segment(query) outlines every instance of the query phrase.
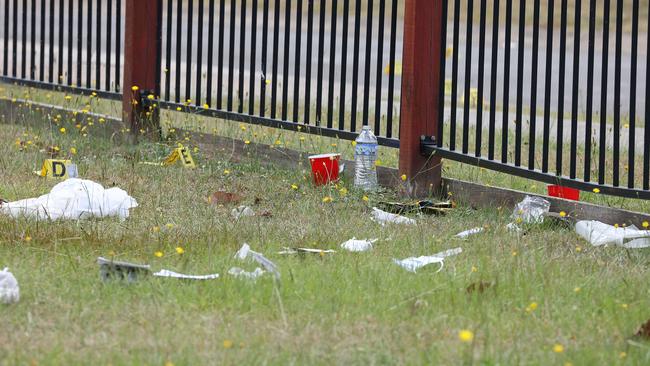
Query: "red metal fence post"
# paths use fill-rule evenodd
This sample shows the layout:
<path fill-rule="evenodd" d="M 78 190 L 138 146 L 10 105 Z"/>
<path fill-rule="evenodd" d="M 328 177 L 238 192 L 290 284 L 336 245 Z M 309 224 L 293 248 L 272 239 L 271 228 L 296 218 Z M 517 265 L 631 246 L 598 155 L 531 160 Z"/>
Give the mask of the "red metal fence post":
<path fill-rule="evenodd" d="M 159 119 L 159 109 L 154 100 L 158 99 L 160 88 L 160 27 L 161 11 L 160 0 L 126 0 L 125 7 L 124 56 L 123 103 L 123 122 L 131 128 L 131 132 L 136 136 L 143 134 L 160 134 Z M 147 97 L 153 95 L 152 100 Z"/>
<path fill-rule="evenodd" d="M 409 183 L 409 194 L 420 196 L 440 189 L 441 181 L 441 159 L 437 157 L 425 157 L 420 154 L 420 139 L 422 135 L 431 136 L 436 134 L 439 114 L 444 112 L 438 108 L 440 99 L 439 82 L 441 77 L 440 62 L 443 51 L 441 41 L 443 4 L 443 0 L 406 0 L 405 6 L 401 106 L 399 163 L 400 174 L 406 175 Z"/>

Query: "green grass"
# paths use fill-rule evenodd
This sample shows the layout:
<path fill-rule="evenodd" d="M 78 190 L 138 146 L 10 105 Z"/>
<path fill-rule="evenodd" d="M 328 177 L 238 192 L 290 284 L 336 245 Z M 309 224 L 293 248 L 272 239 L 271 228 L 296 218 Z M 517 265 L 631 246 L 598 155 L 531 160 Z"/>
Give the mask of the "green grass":
<path fill-rule="evenodd" d="M 459 207 L 446 217 L 419 216 L 416 227 L 380 226 L 369 220 L 370 205 L 380 199 L 395 198 L 390 190 L 370 195 L 369 204 L 346 180 L 337 187 L 315 188 L 309 183 L 306 171 L 261 167 L 256 159 L 235 162 L 203 145 L 195 155 L 201 169 L 163 168 L 137 164 L 137 160 L 160 160 L 169 148 L 153 143 L 119 146 L 72 131 L 63 135 L 55 131 L 0 124 L 0 133 L 8 143 L 0 145 L 0 196 L 10 200 L 41 195 L 57 182 L 39 178 L 31 173 L 45 157 L 33 143 L 23 152 L 11 142 L 18 138 L 57 144 L 64 153 L 74 146 L 81 175 L 107 186 L 116 185 L 127 190 L 141 204 L 125 222 L 109 219 L 74 222 L 37 222 L 0 216 L 0 266 L 9 266 L 20 282 L 22 299 L 18 304 L 0 307 L 0 364 L 234 364 L 576 364 L 647 364 L 650 358 L 649 343 L 628 339 L 648 317 L 648 253 L 643 250 L 629 251 L 619 248 L 592 248 L 569 229 L 548 223 L 530 228 L 522 238 L 507 233 L 504 227 L 509 221 L 510 208 L 481 210 Z M 220 273 L 222 278 L 204 283 L 152 278 L 133 285 L 100 283 L 95 257 L 107 256 L 188 273 Z M 232 278 L 225 273 L 233 265 L 254 269 L 254 265 L 234 261 L 233 254 L 245 241 L 279 265 L 283 278 L 277 283 L 268 275 L 253 283 Z M 234 221 L 229 214 L 231 207 L 209 207 L 204 198 L 217 189 L 242 192 L 254 210 L 271 210 L 273 218 L 255 217 Z M 373 251 L 355 254 L 340 251 L 332 256 L 285 257 L 275 253 L 283 247 L 301 246 L 338 249 L 338 244 L 352 237 L 380 239 Z M 447 259 L 444 269 L 437 274 L 435 266 L 412 275 L 392 263 L 391 259 L 431 254 L 460 245 L 464 253 Z M 486 225 L 487 231 L 463 242 L 452 237 L 460 230 Z M 467 287 L 482 280 L 495 285 L 483 292 L 467 293 Z M 466 328 L 474 333 L 473 343 L 461 343 L 457 333 Z M 556 343 L 565 347 L 562 353 L 552 352 Z M 174 251 L 178 245 L 186 250 L 182 256 Z M 326 195 L 334 198 L 332 203 L 321 202 Z M 156 250 L 165 252 L 162 258 L 154 257 Z"/>

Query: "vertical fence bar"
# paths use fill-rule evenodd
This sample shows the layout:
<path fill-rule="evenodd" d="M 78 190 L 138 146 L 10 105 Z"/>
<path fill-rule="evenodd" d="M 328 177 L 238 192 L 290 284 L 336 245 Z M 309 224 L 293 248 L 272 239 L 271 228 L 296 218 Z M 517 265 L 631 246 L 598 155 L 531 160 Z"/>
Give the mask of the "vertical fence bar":
<path fill-rule="evenodd" d="M 44 82 L 45 78 L 45 50 L 46 18 L 46 0 L 41 0 L 40 25 L 40 41 L 39 39 L 40 47 L 39 70 L 39 80 Z M 5 56 L 7 49 L 7 41 L 8 37 L 5 37 Z M 5 34 L 7 34 L 7 27 L 8 23 L 5 21 Z M 6 73 L 6 63 L 5 61 L 5 75 Z M 8 14 L 5 14 L 5 20 Z"/>
<path fill-rule="evenodd" d="M 17 50 L 18 44 L 17 46 L 18 38 L 18 0 L 13 0 L 13 4 L 12 9 L 13 10 L 12 21 L 13 34 L 12 35 L 13 44 L 12 49 L 12 76 L 18 77 L 17 62 Z M 7 2 L 10 0 L 6 0 Z M 51 1 L 54 2 L 54 0 Z"/>
<path fill-rule="evenodd" d="M 316 119 L 315 123 L 318 127 L 321 121 L 322 105 L 323 72 L 323 57 L 324 44 L 325 22 L 325 7 L 322 3 L 320 7 L 319 24 L 318 54 L 317 59 L 318 59 L 317 66 L 317 77 L 316 100 Z"/>
<path fill-rule="evenodd" d="M 485 43 L 486 21 L 486 0 L 480 0 L 480 10 L 479 33 L 479 49 L 478 72 L 477 101 L 477 111 L 475 145 L 475 156 L 480 157 L 481 155 L 483 120 L 483 94 L 484 82 L 485 60 Z"/>
<path fill-rule="evenodd" d="M 566 50 L 567 17 L 567 0 L 562 0 L 561 5 L 560 53 L 559 58 L 559 74 L 558 97 L 557 135 L 556 144 L 556 173 L 558 176 L 562 175 L 562 169 L 563 157 L 562 153 L 563 141 L 564 107 L 565 102 L 564 98 L 565 80 Z"/>
<path fill-rule="evenodd" d="M 77 66 L 77 77 L 76 86 L 82 86 L 82 62 L 83 28 L 83 0 L 77 0 L 77 52 L 76 56 Z"/>
<path fill-rule="evenodd" d="M 220 0 L 219 21 L 218 43 L 217 70 L 217 90 L 216 103 L 217 109 L 222 109 L 223 69 L 223 63 L 224 49 L 223 45 L 224 41 L 225 15 L 225 0 Z M 262 116 L 264 109 L 264 101 L 263 97 L 264 93 L 262 93 L 261 106 L 261 110 Z M 268 12 L 268 0 L 265 0 L 265 12 Z M 264 32 L 265 37 L 267 32 Z M 265 44 L 263 49 L 265 50 Z M 264 50 L 264 54 L 267 52 Z M 265 63 L 262 64 L 265 66 Z M 264 88 L 264 85 L 261 87 Z"/>
<path fill-rule="evenodd" d="M 530 88 L 531 92 L 530 113 L 529 142 L 528 169 L 531 170 L 535 169 L 536 141 L 536 129 L 537 107 L 537 90 L 538 68 L 539 40 L 540 7 L 540 0 L 534 0 L 533 19 L 533 37 L 531 67 L 531 84 Z"/>
<path fill-rule="evenodd" d="M 73 48 L 74 50 L 73 43 L 73 33 L 74 35 L 73 27 L 74 13 L 73 4 L 73 0 L 68 0 L 68 37 L 67 70 L 67 84 L 72 86 L 72 80 L 73 72 L 72 74 L 73 66 Z M 112 19 L 109 16 L 108 19 Z"/>
<path fill-rule="evenodd" d="M 88 5 L 86 21 L 87 21 L 87 26 L 86 43 L 87 41 L 86 50 L 86 88 L 92 88 L 91 80 L 92 80 L 91 74 L 92 56 L 92 26 L 93 0 L 88 0 Z M 44 0 L 42 1 L 48 1 Z"/>
<path fill-rule="evenodd" d="M 239 99 L 238 108 L 238 113 L 243 113 L 244 105 L 244 77 L 245 71 L 246 29 L 246 0 L 241 0 L 241 13 L 240 17 L 241 21 L 240 29 L 239 46 L 239 70 L 238 101 Z M 254 33 L 252 36 L 254 37 Z"/>
<path fill-rule="evenodd" d="M 572 74 L 573 78 L 572 89 L 572 109 L 571 126 L 570 149 L 570 179 L 576 179 L 577 155 L 577 140 L 578 118 L 579 83 L 580 63 L 580 31 L 581 8 L 581 0 L 575 0 L 574 21 L 574 43 L 573 66 L 573 70 Z"/>
<path fill-rule="evenodd" d="M 267 51 L 268 29 L 269 0 L 264 0 L 263 9 L 262 39 L 261 56 L 261 66 L 262 74 L 261 79 L 260 102 L 260 106 L 259 115 L 264 118 L 265 114 L 265 107 L 266 87 L 268 79 L 267 70 Z"/>
<path fill-rule="evenodd" d="M 55 15 L 54 16 L 55 8 L 55 0 L 49 0 L 49 34 L 50 32 L 48 47 L 48 82 L 53 84 L 54 78 L 54 46 L 55 42 L 54 40 L 55 34 L 54 27 L 55 21 L 54 23 Z"/>
<path fill-rule="evenodd" d="M 379 3 L 378 33 L 377 52 L 376 89 L 375 104 L 375 135 L 379 136 L 381 129 L 381 106 L 383 90 L 382 92 L 382 74 L 383 54 L 384 32 L 385 2 L 385 0 L 380 0 Z"/>
<path fill-rule="evenodd" d="M 549 164 L 550 127 L 551 101 L 551 91 L 553 76 L 553 42 L 554 20 L 554 0 L 549 0 L 548 3 L 547 24 L 546 41 L 546 54 L 545 77 L 544 109 L 542 153 L 542 172 L 548 172 Z"/>
<path fill-rule="evenodd" d="M 186 58 L 185 85 L 185 89 L 184 102 L 189 104 L 191 99 L 192 65 L 193 39 L 193 31 L 194 33 L 193 24 L 193 0 L 188 0 L 187 4 L 188 18 L 186 33 L 187 33 L 186 54 Z M 231 9 L 232 14 L 234 14 L 234 2 L 237 0 L 233 0 L 233 3 Z M 231 44 L 230 51 L 232 55 L 234 48 L 234 44 Z M 231 30 L 231 39 L 234 38 L 233 32 Z M 229 72 L 232 74 L 232 65 Z"/>
<path fill-rule="evenodd" d="M 391 15 L 391 20 L 390 31 L 391 31 L 389 51 L 389 71 L 387 105 L 386 130 L 386 138 L 392 138 L 392 134 L 393 124 L 392 125 L 394 102 L 394 92 L 395 70 L 396 27 L 398 14 L 397 13 L 397 0 L 392 0 Z M 443 21 L 445 22 L 444 28 L 446 28 L 446 4 L 447 0 L 443 0 L 445 8 Z M 444 86 L 444 77 L 441 78 Z M 446 29 L 442 31 L 446 35 Z M 444 100 L 444 97 L 439 99 Z M 440 114 L 444 116 L 444 113 Z"/>
<path fill-rule="evenodd" d="M 276 119 L 276 110 L 277 90 L 279 84 L 277 80 L 278 56 L 279 39 L 280 27 L 280 1 L 276 0 L 274 4 L 274 32 L 273 36 L 272 57 L 272 66 L 271 89 L 271 108 L 270 115 L 272 119 Z"/>
<path fill-rule="evenodd" d="M 213 107 L 212 98 L 212 84 L 213 72 L 214 38 L 214 22 L 215 0 L 209 0 L 208 11 L 208 42 L 207 55 L 206 86 L 206 99 L 205 103 L 209 107 Z M 254 61 L 251 64 L 251 86 L 255 80 L 254 65 Z M 253 90 L 252 86 L 250 90 Z M 252 109 L 250 113 L 252 114 Z"/>
<path fill-rule="evenodd" d="M 453 41 L 452 49 L 453 53 L 452 60 L 452 76 L 451 107 L 450 119 L 449 146 L 450 150 L 455 150 L 456 132 L 457 97 L 458 85 L 458 70 L 459 56 L 458 52 L 459 42 L 460 12 L 460 0 L 455 0 L 454 4 L 453 27 Z"/>
<path fill-rule="evenodd" d="M 359 51 L 360 31 L 361 11 L 359 2 L 357 1 L 355 5 L 355 18 L 354 29 L 353 52 L 352 78 L 351 103 L 351 114 L 350 131 L 355 132 L 356 130 L 357 108 L 358 88 L 358 84 Z"/>
<path fill-rule="evenodd" d="M 523 125 L 522 115 L 523 99 L 523 84 L 524 62 L 525 34 L 526 1 L 519 1 L 519 16 L 518 20 L 519 24 L 519 33 L 517 42 L 518 46 L 517 77 L 517 82 L 516 91 L 517 95 L 516 106 L 515 143 L 515 166 L 520 166 L 521 162 L 522 125 Z"/>
<path fill-rule="evenodd" d="M 105 90 L 111 90 L 111 64 L 112 56 L 111 52 L 112 22 L 112 0 L 108 0 L 107 3 L 106 31 L 106 38 L 105 42 L 106 46 L 106 55 L 105 86 Z"/>
<path fill-rule="evenodd" d="M 591 170 L 592 130 L 593 108 L 593 95 L 594 73 L 594 53 L 595 33 L 596 11 L 597 4 L 595 0 L 590 0 L 588 47 L 587 72 L 586 114 L 585 119 L 585 149 L 584 172 L 583 180 L 586 182 L 590 182 Z"/>
<path fill-rule="evenodd" d="M 180 102 L 181 75 L 181 63 L 182 41 L 182 33 L 183 35 L 182 26 L 183 2 L 178 0 L 177 4 L 176 19 L 177 17 L 176 28 L 176 45 L 175 50 L 176 54 L 175 71 L 175 78 L 174 99 L 176 103 Z M 130 86 L 126 85 L 126 89 Z M 221 50 L 221 44 L 220 46 L 220 52 Z"/>
<path fill-rule="evenodd" d="M 471 90 L 472 48 L 473 26 L 473 12 L 474 4 L 473 0 L 467 0 L 467 21 L 467 28 L 465 38 L 466 45 L 465 56 L 465 70 L 464 79 L 465 83 L 464 88 L 463 117 L 462 146 L 462 150 L 463 154 L 467 154 L 469 141 L 469 114 L 471 94 Z"/>
<path fill-rule="evenodd" d="M 503 81 L 503 110 L 502 127 L 501 134 L 502 132 L 501 161 L 503 163 L 507 163 L 508 157 L 508 149 L 509 103 L 510 69 L 511 47 L 512 0 L 506 0 L 506 7 L 505 32 L 504 74 Z"/>
<path fill-rule="evenodd" d="M 36 6 L 36 0 L 31 0 L 31 8 L 30 6 L 31 14 L 31 19 L 30 24 L 31 28 L 30 35 L 30 79 L 35 81 L 36 57 L 36 37 L 35 39 L 36 31 L 36 15 L 37 11 Z"/>
<path fill-rule="evenodd" d="M 612 186 L 619 186 L 619 166 L 620 144 L 620 130 L 621 126 L 620 122 L 621 114 L 620 106 L 621 100 L 621 71 L 622 37 L 623 15 L 623 0 L 617 0 L 616 30 L 615 49 L 614 91 L 614 107 L 613 134 L 612 181 Z"/>
<path fill-rule="evenodd" d="M 203 33 L 204 23 L 203 19 L 204 13 L 204 0 L 198 0 L 198 21 L 197 26 L 198 30 L 197 41 L 197 46 L 196 79 L 196 86 L 195 105 L 200 106 L 204 104 L 201 101 L 202 74 L 203 54 L 202 56 L 203 46 Z"/>
<path fill-rule="evenodd" d="M 339 109 L 339 113 L 338 130 L 345 130 L 345 105 L 346 101 L 347 65 L 348 30 L 349 22 L 349 0 L 343 0 L 343 17 L 342 40 L 342 47 L 340 79 L 340 89 L 339 96 L 340 100 Z"/>
<path fill-rule="evenodd" d="M 490 106 L 488 146 L 488 159 L 493 161 L 494 157 L 495 138 L 496 106 L 497 84 L 497 75 L 499 40 L 499 13 L 500 7 L 499 0 L 494 0 L 493 4 L 492 37 L 491 41 L 492 43 L 492 55 L 490 79 L 491 80 L 490 91 Z"/>
<path fill-rule="evenodd" d="M 399 172 L 409 178 L 409 191 L 416 195 L 438 190 L 440 186 L 441 172 L 441 159 L 436 156 L 425 157 L 420 154 L 421 136 L 433 136 L 437 130 L 438 114 L 444 112 L 438 108 L 439 98 L 443 97 L 439 89 L 431 86 L 438 86 L 444 71 L 440 66 L 440 60 L 445 51 L 441 46 L 443 5 L 444 1 L 417 0 L 406 0 L 404 16 L 404 32 L 403 73 L 400 133 Z"/>
<path fill-rule="evenodd" d="M 255 107 L 255 93 L 256 71 L 256 51 L 257 29 L 257 24 L 258 0 L 252 0 L 252 18 L 251 41 L 251 48 L 249 76 L 249 109 L 248 114 L 253 116 Z"/>
<path fill-rule="evenodd" d="M 97 4 L 96 15 L 96 66 L 95 75 L 96 73 L 95 87 L 97 90 L 101 90 L 101 52 L 102 34 L 101 29 L 102 23 L 101 18 L 102 20 L 101 12 L 102 14 L 102 0 L 98 0 Z"/>
<path fill-rule="evenodd" d="M 289 61 L 290 47 L 291 23 L 291 0 L 285 0 L 285 17 L 283 22 L 284 30 L 285 30 L 283 42 L 284 43 L 283 66 L 282 98 L 281 103 L 282 110 L 281 115 L 282 120 L 287 120 L 288 112 L 288 87 L 289 67 L 290 59 Z"/>
<path fill-rule="evenodd" d="M 116 57 L 115 62 L 115 86 L 114 90 L 117 92 L 121 92 L 121 70 L 122 66 L 121 62 L 122 56 L 121 50 L 122 38 L 121 30 L 122 32 L 122 21 L 121 23 L 122 15 L 122 9 L 121 0 L 117 0 L 116 7 L 116 30 L 115 47 L 116 51 L 115 53 Z M 162 60 L 159 60 L 159 66 L 162 62 Z M 162 9 L 159 14 L 162 16 Z M 159 5 L 161 10 L 163 5 Z M 159 23 L 162 24 L 162 21 Z"/>
<path fill-rule="evenodd" d="M 64 84 L 63 76 L 64 48 L 64 34 L 65 36 L 64 27 L 64 15 L 65 5 L 64 0 L 59 1 L 58 23 L 59 27 L 58 28 L 58 41 L 57 56 L 58 58 L 57 63 L 58 71 L 56 77 L 56 84 Z"/>
<path fill-rule="evenodd" d="M 171 52 L 172 46 L 172 29 L 173 23 L 172 19 L 173 11 L 173 0 L 167 0 L 167 10 L 166 8 L 167 16 L 165 25 L 166 33 L 166 40 L 165 63 L 165 67 L 164 71 L 165 75 L 165 100 L 170 100 L 171 66 L 171 62 L 172 56 Z"/>
<path fill-rule="evenodd" d="M 367 9 L 366 18 L 367 21 L 366 26 L 366 41 L 365 45 L 366 49 L 365 58 L 365 68 L 364 85 L 363 104 L 362 123 L 364 126 L 369 124 L 368 118 L 369 116 L 369 103 L 371 58 L 372 34 L 372 24 L 373 4 L 373 0 L 367 0 L 368 5 Z"/>
<path fill-rule="evenodd" d="M 604 0 L 603 25 L 603 31 L 601 71 L 601 100 L 600 115 L 599 138 L 599 172 L 598 184 L 604 184 L 605 182 L 606 146 L 606 133 L 607 111 L 607 101 L 608 71 L 609 35 L 610 7 L 610 0 Z"/>
<path fill-rule="evenodd" d="M 10 22 L 8 22 L 10 9 L 9 4 L 11 3 L 7 0 L 5 0 L 4 4 L 4 8 L 3 19 L 5 19 L 4 24 L 4 29 L 3 36 L 4 40 L 3 55 L 3 75 L 9 75 L 8 68 L 9 70 L 8 62 L 9 40 L 10 39 L 9 34 L 9 28 Z M 43 5 L 45 0 L 41 0 Z M 45 42 L 41 41 L 41 46 Z M 40 65 L 43 65 L 42 61 Z"/>
<path fill-rule="evenodd" d="M 26 65 L 27 63 L 26 58 L 27 36 L 27 0 L 22 0 L 21 13 L 22 17 L 21 24 L 22 28 L 21 57 L 21 77 L 24 79 L 26 76 Z"/>
<path fill-rule="evenodd" d="M 160 62 L 158 58 L 161 46 L 160 35 L 162 4 L 161 0 L 135 0 L 133 1 L 126 1 L 124 45 L 124 80 L 122 85 L 125 85 L 122 102 L 123 116 L 123 121 L 131 126 L 131 132 L 135 139 L 141 129 L 148 130 L 152 133 L 160 134 L 158 109 L 145 111 L 141 103 L 133 103 L 139 99 L 141 90 L 154 90 L 159 93 L 160 87 L 160 71 L 158 66 Z M 134 85 L 139 86 L 139 90 L 131 90 Z M 150 116 L 145 116 L 148 111 Z"/>
<path fill-rule="evenodd" d="M 332 129 L 333 121 L 334 107 L 333 103 L 334 99 L 334 90 L 335 68 L 336 46 L 336 40 L 337 36 L 336 32 L 337 20 L 338 16 L 337 11 L 337 0 L 332 0 L 332 15 L 330 25 L 330 38 L 329 57 L 330 55 L 329 64 L 329 74 L 327 106 L 327 127 Z"/>
<path fill-rule="evenodd" d="M 310 124 L 311 106 L 311 71 L 313 62 L 312 58 L 313 26 L 314 5 L 314 1 L 308 1 L 308 8 L 307 31 L 306 58 L 305 83 L 304 116 L 304 124 Z"/>
<path fill-rule="evenodd" d="M 300 96 L 300 77 L 301 55 L 302 24 L 302 1 L 297 1 L 296 18 L 296 22 L 295 41 L 294 45 L 295 49 L 294 64 L 294 77 L 293 94 L 294 98 L 293 103 L 293 121 L 297 123 L 299 119 L 298 112 L 299 114 Z M 305 103 L 305 109 L 309 108 L 307 103 Z M 251 47 L 254 53 L 255 47 Z"/>
<path fill-rule="evenodd" d="M 646 57 L 646 69 L 645 92 L 645 116 L 643 154 L 643 190 L 650 190 L 650 128 L 647 126 L 650 121 L 650 57 Z M 646 50 L 650 50 L 650 30 L 648 30 L 646 36 Z M 650 12 L 648 12 L 648 21 L 647 23 L 650 27 Z"/>
<path fill-rule="evenodd" d="M 639 0 L 633 0 L 632 19 L 631 61 L 630 84 L 630 105 L 628 147 L 628 179 L 627 177 L 628 188 L 634 188 L 635 186 L 634 176 L 635 166 L 635 152 L 636 104 L 636 89 L 638 46 L 638 36 Z M 644 144 L 648 142 L 645 140 Z"/>

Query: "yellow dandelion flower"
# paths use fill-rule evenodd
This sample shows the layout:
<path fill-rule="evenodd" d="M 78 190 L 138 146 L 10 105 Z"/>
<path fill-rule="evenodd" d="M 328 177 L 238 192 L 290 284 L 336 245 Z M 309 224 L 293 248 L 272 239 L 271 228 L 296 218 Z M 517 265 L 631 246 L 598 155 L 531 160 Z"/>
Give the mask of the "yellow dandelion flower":
<path fill-rule="evenodd" d="M 380 166 L 382 165 L 382 161 L 378 159 L 377 159 L 375 163 L 375 166 Z"/>
<path fill-rule="evenodd" d="M 512 251 L 512 255 L 513 257 L 517 256 L 517 251 Z"/>
<path fill-rule="evenodd" d="M 165 227 L 169 229 L 173 228 L 174 225 L 172 223 L 168 223 L 164 226 L 167 226 Z"/>
<path fill-rule="evenodd" d="M 595 193 L 600 193 L 600 189 L 598 188 L 594 188 L 593 191 Z"/>
<path fill-rule="evenodd" d="M 351 144 L 354 148 L 357 144 L 357 142 L 355 141 L 351 141 Z"/>
<path fill-rule="evenodd" d="M 105 119 L 103 118 L 99 118 L 98 122 L 99 120 L 99 123 L 104 123 L 105 121 Z"/>
<path fill-rule="evenodd" d="M 189 104 L 193 101 L 191 99 L 187 99 L 186 102 L 188 104 Z"/>
<path fill-rule="evenodd" d="M 323 198 L 322 201 L 324 203 L 328 203 L 332 202 L 332 198 L 329 196 L 327 196 Z"/>
<path fill-rule="evenodd" d="M 468 343 L 473 341 L 474 335 L 472 331 L 468 330 L 461 330 L 458 335 L 460 341 Z"/>
<path fill-rule="evenodd" d="M 164 253 L 161 251 L 156 251 L 155 253 L 154 251 L 154 256 L 159 258 L 163 257 Z"/>
<path fill-rule="evenodd" d="M 332 143 L 331 146 L 332 147 L 337 147 L 337 144 L 336 143 Z"/>
<path fill-rule="evenodd" d="M 232 348 L 233 344 L 233 342 L 231 340 L 227 339 L 223 341 L 223 347 L 226 349 L 228 349 Z"/>
<path fill-rule="evenodd" d="M 408 180 L 407 179 L 407 178 L 406 174 L 402 174 L 401 176 L 401 180 L 404 181 Z"/>
<path fill-rule="evenodd" d="M 156 233 L 160 231 L 160 227 L 158 226 L 153 226 L 152 229 L 152 231 Z"/>
<path fill-rule="evenodd" d="M 107 254 L 109 255 L 107 256 L 114 257 L 116 255 L 115 251 L 111 250 L 109 250 Z"/>
<path fill-rule="evenodd" d="M 66 132 L 66 131 L 65 127 L 62 127 L 58 130 L 63 134 L 67 133 Z"/>
<path fill-rule="evenodd" d="M 66 101 L 70 101 L 72 98 L 70 95 L 66 95 L 64 98 Z"/>
<path fill-rule="evenodd" d="M 305 137 L 301 136 L 299 139 L 301 142 L 304 141 L 305 141 Z"/>
<path fill-rule="evenodd" d="M 649 221 L 645 221 L 642 223 L 642 227 L 644 228 L 648 228 L 650 225 L 648 222 Z"/>
<path fill-rule="evenodd" d="M 134 91 L 138 91 L 139 89 L 140 88 L 136 85 L 135 85 L 131 87 L 131 90 Z"/>
<path fill-rule="evenodd" d="M 229 175 L 230 173 L 231 172 L 227 169 L 225 169 L 223 173 L 226 175 Z"/>
<path fill-rule="evenodd" d="M 26 242 L 30 242 L 32 238 L 30 237 L 32 236 L 26 235 L 24 239 Z"/>
<path fill-rule="evenodd" d="M 77 151 L 75 147 L 71 147 L 70 149 L 70 153 L 74 155 L 78 154 L 77 153 Z"/>
<path fill-rule="evenodd" d="M 250 144 L 250 140 L 246 140 L 243 142 L 247 145 Z"/>
<path fill-rule="evenodd" d="M 561 353 L 564 352 L 564 346 L 560 344 L 555 344 L 553 347 L 553 352 L 557 353 Z"/>
<path fill-rule="evenodd" d="M 344 187 L 340 189 L 339 192 L 342 196 L 345 196 L 348 192 L 348 190 Z"/>
<path fill-rule="evenodd" d="M 277 140 L 273 143 L 276 145 L 281 145 L 281 141 L 279 140 Z"/>
<path fill-rule="evenodd" d="M 299 188 L 298 185 L 294 184 L 292 184 L 291 187 L 292 190 L 297 190 Z"/>
<path fill-rule="evenodd" d="M 577 252 L 581 252 L 582 250 L 581 246 L 576 246 L 576 250 Z"/>
<path fill-rule="evenodd" d="M 150 100 L 154 100 L 155 98 L 156 97 L 152 94 L 150 94 L 146 97 Z"/>
<path fill-rule="evenodd" d="M 561 217 L 566 217 L 566 212 L 562 211 L 561 210 L 559 214 L 560 216 Z"/>
<path fill-rule="evenodd" d="M 91 94 L 91 97 L 96 97 L 97 95 L 97 93 L 93 91 Z"/>
<path fill-rule="evenodd" d="M 369 200 L 368 196 L 364 195 L 362 198 L 363 201 L 368 202 Z"/>
<path fill-rule="evenodd" d="M 176 110 L 177 111 L 182 111 L 182 108 L 181 107 L 177 107 Z"/>
<path fill-rule="evenodd" d="M 624 303 L 622 305 L 621 303 L 621 308 L 626 309 L 628 309 L 628 304 Z"/>
<path fill-rule="evenodd" d="M 184 254 L 185 250 L 181 247 L 180 246 L 175 248 L 176 253 L 180 255 Z"/>
<path fill-rule="evenodd" d="M 537 309 L 538 305 L 536 302 L 532 302 L 531 304 L 527 306 L 525 310 L 530 313 Z"/>
<path fill-rule="evenodd" d="M 623 128 L 627 129 L 631 126 L 627 123 L 625 123 L 623 126 Z"/>
<path fill-rule="evenodd" d="M 574 290 L 575 293 L 577 293 L 581 291 L 581 288 L 579 287 L 575 287 Z"/>
<path fill-rule="evenodd" d="M 210 108 L 209 103 L 208 105 L 207 103 L 203 105 L 204 110 L 205 109 L 209 109 Z"/>

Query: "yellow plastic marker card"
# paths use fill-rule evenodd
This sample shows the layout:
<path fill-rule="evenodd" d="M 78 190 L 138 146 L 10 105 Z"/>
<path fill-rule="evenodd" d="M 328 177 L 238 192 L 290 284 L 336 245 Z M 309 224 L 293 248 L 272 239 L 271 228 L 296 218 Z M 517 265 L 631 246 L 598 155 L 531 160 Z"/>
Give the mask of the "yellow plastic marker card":
<path fill-rule="evenodd" d="M 51 159 L 46 159 L 43 163 L 42 167 L 40 171 L 34 171 L 34 173 L 42 177 L 59 178 L 65 179 L 69 178 L 67 166 L 71 164 L 71 160 Z"/>
<path fill-rule="evenodd" d="M 184 167 L 189 168 L 195 168 L 196 166 L 189 150 L 185 147 L 179 147 L 174 149 L 170 155 L 163 161 L 162 166 L 168 166 L 172 165 L 178 161 L 180 161 Z"/>

